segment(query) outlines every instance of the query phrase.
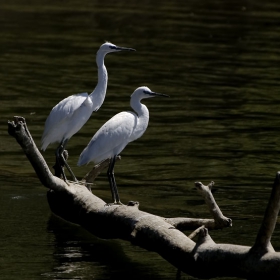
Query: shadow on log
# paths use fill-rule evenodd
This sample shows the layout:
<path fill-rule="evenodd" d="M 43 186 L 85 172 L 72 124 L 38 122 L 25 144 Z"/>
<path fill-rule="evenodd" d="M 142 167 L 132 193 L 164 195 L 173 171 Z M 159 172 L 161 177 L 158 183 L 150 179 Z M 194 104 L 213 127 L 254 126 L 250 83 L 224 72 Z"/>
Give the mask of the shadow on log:
<path fill-rule="evenodd" d="M 232 220 L 224 216 L 216 203 L 211 191 L 213 182 L 206 186 L 199 182 L 194 184 L 204 199 L 213 219 L 195 219 L 183 217 L 173 218 L 166 218 L 158 216 L 139 210 L 139 203 L 131 201 L 126 205 L 120 205 L 106 206 L 105 202 L 93 194 L 86 186 L 85 182 L 92 181 L 106 166 L 106 162 L 85 176 L 84 181 L 80 183 L 65 182 L 51 173 L 44 159 L 35 144 L 22 117 L 14 117 L 14 121 L 8 122 L 8 133 L 14 137 L 22 148 L 33 167 L 42 184 L 49 189 L 47 197 L 52 212 L 66 220 L 80 225 L 96 236 L 107 239 L 117 238 L 126 240 L 144 248 L 156 252 L 181 271 L 198 278 L 237 277 L 248 279 L 280 279 L 280 253 L 275 252 L 270 242 L 277 220 L 280 206 L 280 173 L 277 173 L 272 192 L 262 224 L 258 233 L 253 247 L 229 244 L 217 244 L 211 238 L 208 231 L 232 226 Z M 184 234 L 183 230 L 195 230 L 189 237 Z M 195 243 L 192 239 L 195 235 L 199 235 Z"/>

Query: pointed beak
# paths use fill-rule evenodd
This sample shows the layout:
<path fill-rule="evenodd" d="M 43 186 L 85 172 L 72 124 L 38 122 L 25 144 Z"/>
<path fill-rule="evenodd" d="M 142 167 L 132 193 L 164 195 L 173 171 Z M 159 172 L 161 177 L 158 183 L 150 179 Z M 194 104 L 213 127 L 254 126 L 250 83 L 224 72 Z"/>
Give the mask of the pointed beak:
<path fill-rule="evenodd" d="M 132 48 L 122 47 L 116 46 L 115 50 L 116 49 L 118 51 L 136 51 L 136 50 Z"/>
<path fill-rule="evenodd" d="M 168 95 L 154 92 L 146 92 L 146 94 L 148 94 L 152 96 L 156 96 L 167 97 L 171 97 Z"/>

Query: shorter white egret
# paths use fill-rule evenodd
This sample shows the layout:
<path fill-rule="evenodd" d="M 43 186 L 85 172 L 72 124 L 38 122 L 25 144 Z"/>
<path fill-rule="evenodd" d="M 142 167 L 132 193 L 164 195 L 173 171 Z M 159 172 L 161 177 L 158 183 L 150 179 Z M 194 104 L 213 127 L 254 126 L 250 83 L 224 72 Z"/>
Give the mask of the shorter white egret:
<path fill-rule="evenodd" d="M 90 117 L 92 113 L 100 108 L 105 98 L 107 86 L 108 77 L 106 68 L 104 64 L 104 59 L 107 54 L 112 52 L 127 51 L 135 51 L 135 49 L 117 46 L 107 41 L 106 43 L 102 44 L 96 54 L 96 61 L 98 69 L 98 82 L 95 88 L 91 94 L 83 93 L 72 95 L 59 102 L 51 111 L 45 123 L 45 127 L 41 141 L 42 145 L 42 150 L 45 151 L 49 144 L 58 142 L 59 144 L 56 150 L 56 160 L 59 166 L 65 165 L 72 176 L 74 181 L 78 181 L 65 159 L 63 153 L 68 140 L 76 133 L 80 130 Z M 65 181 L 66 177 L 62 168 L 61 171 Z"/>
<path fill-rule="evenodd" d="M 80 155 L 78 162 L 78 166 L 84 165 L 93 162 L 97 164 L 104 160 L 110 158 L 110 162 L 107 173 L 108 178 L 112 194 L 113 204 L 121 204 L 114 175 L 114 168 L 116 157 L 126 146 L 129 143 L 141 137 L 147 128 L 149 120 L 149 112 L 147 107 L 139 101 L 145 98 L 149 98 L 158 96 L 169 97 L 168 95 L 157 93 L 152 91 L 147 87 L 143 86 L 136 89 L 131 96 L 130 105 L 135 112 L 126 111 L 119 113 L 106 122 L 95 134 L 87 146 Z"/>

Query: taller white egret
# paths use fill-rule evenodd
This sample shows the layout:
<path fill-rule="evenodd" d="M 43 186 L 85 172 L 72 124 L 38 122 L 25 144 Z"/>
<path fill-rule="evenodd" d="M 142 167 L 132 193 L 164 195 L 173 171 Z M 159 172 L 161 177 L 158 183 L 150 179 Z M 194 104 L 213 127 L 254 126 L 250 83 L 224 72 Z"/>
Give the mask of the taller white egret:
<path fill-rule="evenodd" d="M 112 194 L 113 204 L 121 204 L 120 200 L 114 175 L 114 168 L 116 157 L 126 146 L 129 143 L 141 137 L 147 128 L 149 120 L 149 112 L 147 107 L 139 101 L 145 98 L 149 98 L 157 96 L 168 97 L 168 95 L 157 93 L 152 91 L 147 87 L 143 86 L 136 89 L 131 96 L 130 105 L 135 112 L 126 111 L 119 113 L 106 122 L 95 134 L 87 146 L 80 155 L 78 162 L 78 166 L 79 166 L 93 162 L 97 164 L 104 160 L 110 158 L 110 162 L 107 173 L 108 178 Z"/>
<path fill-rule="evenodd" d="M 72 95 L 59 102 L 51 111 L 45 123 L 45 127 L 41 141 L 41 148 L 44 152 L 49 145 L 49 144 L 58 142 L 59 146 L 56 150 L 56 159 L 60 166 L 64 164 L 72 176 L 74 181 L 77 181 L 77 179 L 63 156 L 63 152 L 68 141 L 74 134 L 78 132 L 91 116 L 92 112 L 97 111 L 101 106 L 105 98 L 107 86 L 108 76 L 104 61 L 105 55 L 112 52 L 127 51 L 135 51 L 135 49 L 117 46 L 111 43 L 107 42 L 102 44 L 96 54 L 96 61 L 98 69 L 98 82 L 95 88 L 91 94 L 83 93 Z M 62 175 L 66 181 L 66 177 L 62 168 Z"/>

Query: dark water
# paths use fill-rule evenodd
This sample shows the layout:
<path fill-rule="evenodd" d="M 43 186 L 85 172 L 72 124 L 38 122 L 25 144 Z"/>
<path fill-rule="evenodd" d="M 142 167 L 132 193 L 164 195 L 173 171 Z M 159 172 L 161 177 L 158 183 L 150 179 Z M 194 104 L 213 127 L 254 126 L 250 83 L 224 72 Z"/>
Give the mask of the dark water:
<path fill-rule="evenodd" d="M 91 92 L 96 83 L 95 52 L 106 39 L 118 45 L 136 48 L 137 53 L 121 53 L 108 55 L 105 62 L 109 75 L 107 95 L 103 106 L 68 144 L 69 162 L 78 178 L 82 177 L 90 167 L 76 168 L 77 157 L 98 128 L 117 112 L 129 109 L 129 96 L 138 86 L 146 85 L 155 91 L 169 94 L 171 99 L 152 99 L 145 102 L 150 111 L 150 125 L 144 136 L 127 147 L 122 154 L 122 160 L 117 164 L 115 172 L 122 201 L 140 200 L 141 209 L 163 216 L 209 217 L 206 207 L 194 188 L 194 181 L 201 181 L 206 184 L 214 179 L 216 188 L 215 197 L 224 214 L 233 219 L 233 228 L 210 233 L 216 242 L 252 245 L 262 218 L 275 174 L 279 170 L 280 114 L 279 69 L 280 51 L 280 4 L 276 1 L 125 1 L 5 1 L 0 2 L 0 82 L 1 86 L 0 133 L 0 259 L 1 279 L 176 279 L 176 269 L 156 254 L 117 240 L 100 240 L 80 228 L 52 216 L 46 200 L 46 192 L 18 145 L 7 133 L 7 120 L 17 115 L 26 117 L 29 128 L 38 146 L 43 130 L 44 122 L 51 108 L 66 96 L 84 91 Z M 94 193 L 108 202 L 111 198 L 106 177 L 102 174 L 96 182 Z M 51 167 L 54 161 L 54 145 L 43 154 Z M 280 250 L 278 224 L 272 240 L 275 249 Z M 195 279 L 183 274 L 180 279 Z"/>

